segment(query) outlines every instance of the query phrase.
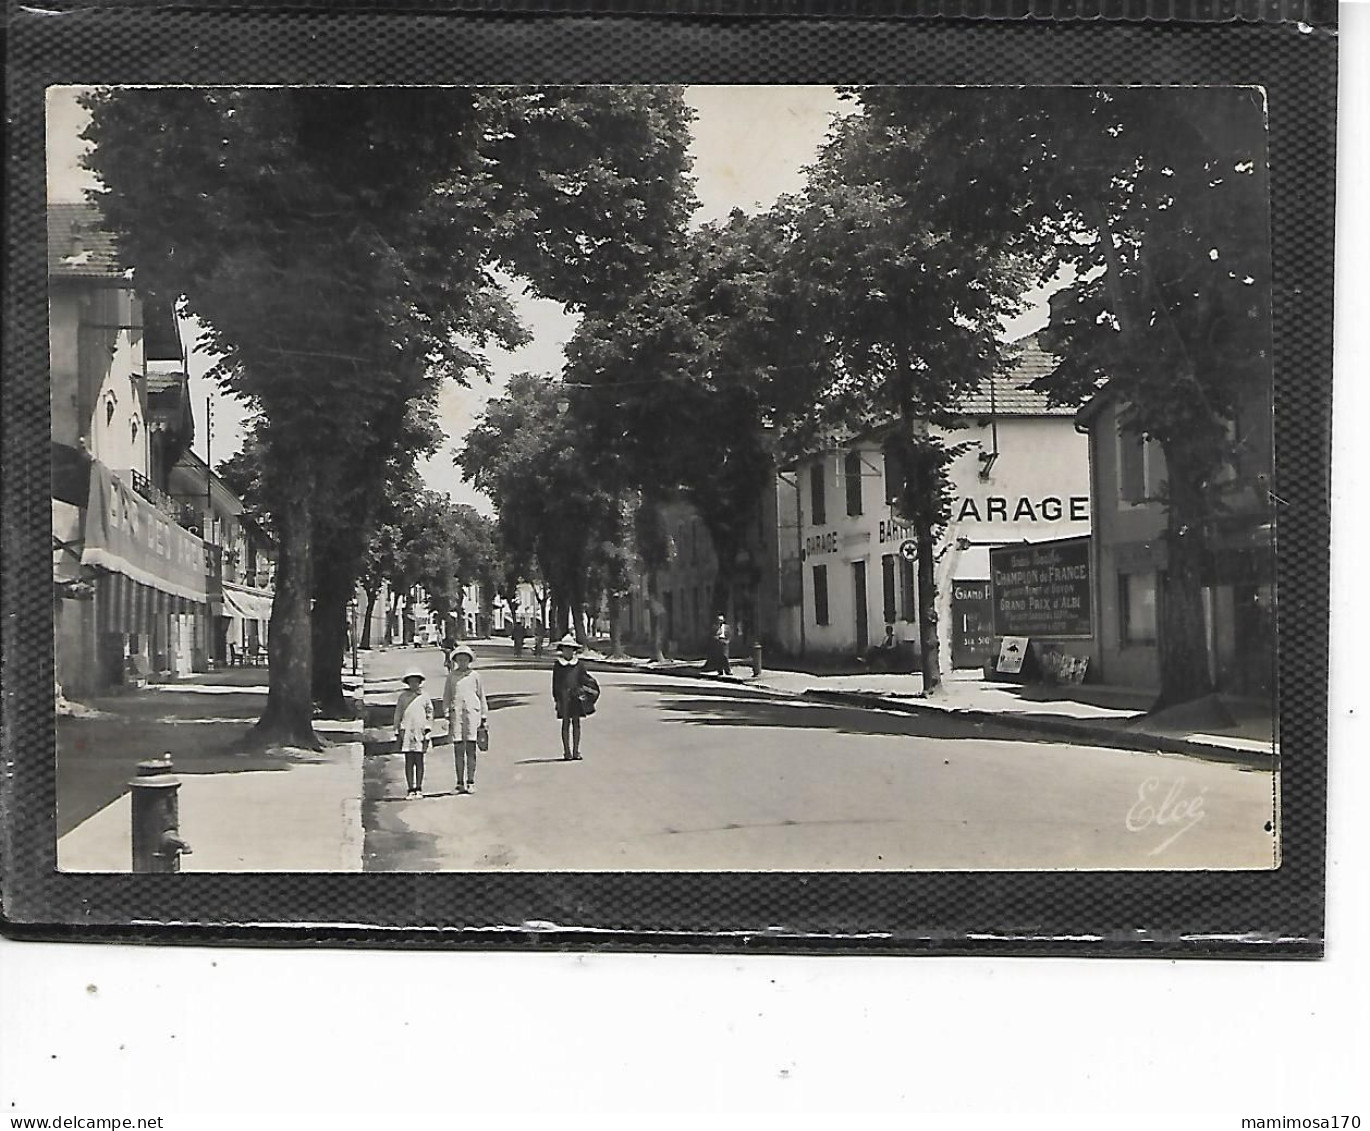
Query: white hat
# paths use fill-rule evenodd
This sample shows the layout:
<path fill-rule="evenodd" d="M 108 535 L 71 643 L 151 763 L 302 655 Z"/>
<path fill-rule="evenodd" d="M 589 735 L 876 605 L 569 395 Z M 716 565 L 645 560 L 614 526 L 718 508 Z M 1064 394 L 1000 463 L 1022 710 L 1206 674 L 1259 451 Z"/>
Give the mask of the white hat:
<path fill-rule="evenodd" d="M 406 682 L 412 679 L 418 679 L 422 681 L 426 678 L 423 672 L 416 669 L 411 669 L 403 678 Z"/>
<path fill-rule="evenodd" d="M 567 647 L 578 650 L 581 647 L 579 642 L 572 634 L 568 633 L 557 642 L 556 647 L 560 648 Z"/>
<path fill-rule="evenodd" d="M 474 661 L 475 655 L 471 647 L 463 643 L 456 646 L 451 652 L 451 656 L 464 655 Z"/>

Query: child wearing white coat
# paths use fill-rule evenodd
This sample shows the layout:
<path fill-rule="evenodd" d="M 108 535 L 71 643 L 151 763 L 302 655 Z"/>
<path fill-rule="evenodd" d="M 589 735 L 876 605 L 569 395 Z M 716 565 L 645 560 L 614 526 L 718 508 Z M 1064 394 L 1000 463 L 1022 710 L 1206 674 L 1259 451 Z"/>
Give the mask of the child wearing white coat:
<path fill-rule="evenodd" d="M 483 735 L 488 742 L 488 706 L 481 675 L 472 668 L 474 653 L 467 645 L 459 645 L 452 653 L 443 694 L 443 701 L 453 743 L 456 774 L 456 788 L 459 793 L 474 793 L 478 742 Z"/>
<path fill-rule="evenodd" d="M 397 745 L 404 754 L 408 796 L 421 795 L 424 775 L 424 757 L 430 743 L 430 737 L 433 727 L 433 708 L 431 700 L 421 692 L 424 679 L 422 672 L 412 671 L 404 679 L 406 687 L 397 700 L 394 718 Z"/>

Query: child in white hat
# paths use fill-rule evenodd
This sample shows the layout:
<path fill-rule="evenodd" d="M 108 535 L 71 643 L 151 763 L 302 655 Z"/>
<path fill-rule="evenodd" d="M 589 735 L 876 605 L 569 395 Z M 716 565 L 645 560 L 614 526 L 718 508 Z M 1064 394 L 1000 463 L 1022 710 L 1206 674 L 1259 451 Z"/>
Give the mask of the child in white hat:
<path fill-rule="evenodd" d="M 488 706 L 481 675 L 472 668 L 474 653 L 470 647 L 463 644 L 455 648 L 449 659 L 450 665 L 443 692 L 443 701 L 453 743 L 456 774 L 456 788 L 459 793 L 474 793 L 478 742 L 488 742 Z"/>
<path fill-rule="evenodd" d="M 424 776 L 424 756 L 429 745 L 432 731 L 434 714 L 431 700 L 421 691 L 425 676 L 420 671 L 412 670 L 404 678 L 406 687 L 397 700 L 394 721 L 397 743 L 405 758 L 405 771 L 409 797 L 421 796 Z"/>

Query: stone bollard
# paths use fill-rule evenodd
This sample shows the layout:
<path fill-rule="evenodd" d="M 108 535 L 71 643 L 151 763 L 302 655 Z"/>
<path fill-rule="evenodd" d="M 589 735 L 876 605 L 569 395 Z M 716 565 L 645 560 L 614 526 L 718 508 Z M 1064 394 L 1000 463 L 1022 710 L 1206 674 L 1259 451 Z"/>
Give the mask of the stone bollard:
<path fill-rule="evenodd" d="M 159 760 L 151 760 L 138 763 L 136 777 L 129 782 L 131 791 L 132 839 L 133 871 L 145 873 L 179 873 L 181 854 L 193 851 L 179 835 L 178 794 L 180 781 L 172 772 L 171 757 L 169 753 Z"/>
<path fill-rule="evenodd" d="M 751 650 L 751 664 L 753 677 L 759 677 L 763 671 L 763 647 L 761 643 L 754 643 Z"/>

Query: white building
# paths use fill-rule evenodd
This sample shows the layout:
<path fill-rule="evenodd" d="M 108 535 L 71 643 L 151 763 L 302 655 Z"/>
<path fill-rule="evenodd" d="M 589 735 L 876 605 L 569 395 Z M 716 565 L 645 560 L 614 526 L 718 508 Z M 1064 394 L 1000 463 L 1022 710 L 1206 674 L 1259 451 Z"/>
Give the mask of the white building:
<path fill-rule="evenodd" d="M 949 445 L 971 445 L 950 465 L 955 497 L 937 556 L 938 621 L 943 667 L 980 667 L 992 649 L 989 549 L 994 546 L 1090 534 L 1089 440 L 1075 430 L 1073 409 L 1049 409 L 1044 396 L 1024 387 L 1055 364 L 1031 336 L 1019 343 L 1021 358 L 1011 374 L 988 383 L 962 403 L 963 423 L 955 430 L 937 429 Z M 895 515 L 889 501 L 897 491 L 882 443 L 887 430 L 851 439 L 808 457 L 784 475 L 799 511 L 792 524 L 802 583 L 794 587 L 798 610 L 780 620 L 782 644 L 789 651 L 840 657 L 860 656 L 884 638 L 884 625 L 892 625 L 897 639 L 917 649 L 916 565 L 899 553 L 913 531 Z M 787 533 L 782 533 L 781 555 L 784 559 Z"/>

